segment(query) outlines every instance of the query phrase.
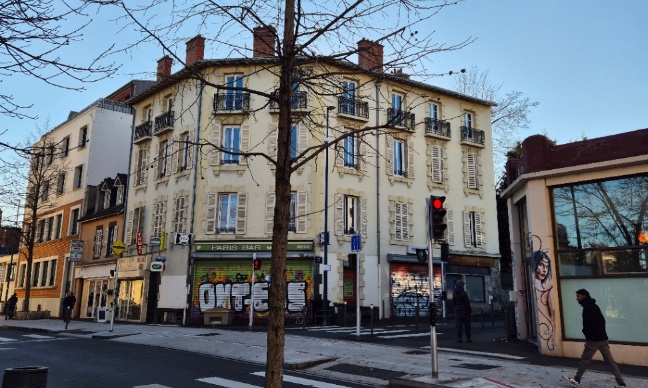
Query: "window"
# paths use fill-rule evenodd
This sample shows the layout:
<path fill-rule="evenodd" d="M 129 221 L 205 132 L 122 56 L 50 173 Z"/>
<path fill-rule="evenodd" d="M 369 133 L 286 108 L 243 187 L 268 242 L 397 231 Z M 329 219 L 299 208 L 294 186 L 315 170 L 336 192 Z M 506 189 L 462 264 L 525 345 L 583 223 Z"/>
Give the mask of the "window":
<path fill-rule="evenodd" d="M 432 171 L 432 181 L 435 183 L 444 183 L 444 148 L 439 145 L 431 145 L 431 153 L 432 161 L 431 165 Z"/>
<path fill-rule="evenodd" d="M 191 140 L 189 136 L 189 132 L 186 132 L 180 135 L 180 151 L 178 154 L 178 161 L 179 171 L 184 171 L 188 169 L 191 165 Z"/>
<path fill-rule="evenodd" d="M 468 248 L 472 247 L 479 248 L 483 248 L 483 239 L 482 218 L 482 214 L 478 212 L 470 211 L 464 211 L 464 246 Z"/>
<path fill-rule="evenodd" d="M 297 201 L 297 195 L 296 191 L 291 193 L 290 208 L 290 217 L 288 227 L 289 232 L 296 232 L 296 217 L 297 211 L 296 213 Z"/>
<path fill-rule="evenodd" d="M 78 233 L 78 222 L 80 210 L 79 208 L 76 208 L 71 210 L 70 216 L 70 220 L 69 235 L 74 235 Z"/>
<path fill-rule="evenodd" d="M 45 240 L 48 241 L 52 240 L 52 236 L 54 220 L 54 217 L 48 217 L 45 222 Z"/>
<path fill-rule="evenodd" d="M 106 187 L 102 190 L 103 196 L 103 209 L 107 209 L 110 208 L 111 204 L 111 195 L 112 193 L 110 189 Z"/>
<path fill-rule="evenodd" d="M 165 112 L 171 112 L 173 107 L 173 102 L 172 95 L 168 95 L 164 97 L 164 102 Z"/>
<path fill-rule="evenodd" d="M 20 266 L 19 276 L 18 285 L 19 288 L 23 288 L 25 287 L 26 273 L 26 263 L 21 263 Z"/>
<path fill-rule="evenodd" d="M 81 149 L 85 148 L 87 141 L 88 129 L 86 125 L 79 130 L 79 137 L 78 148 Z"/>
<path fill-rule="evenodd" d="M 48 147 L 47 151 L 47 155 L 46 159 L 47 165 L 51 165 L 52 164 L 54 159 L 55 147 L 52 145 Z"/>
<path fill-rule="evenodd" d="M 290 215 L 288 229 L 290 232 L 299 233 L 306 233 L 307 219 L 306 215 L 307 211 L 307 193 L 304 191 L 291 192 Z M 265 231 L 268 235 L 273 233 L 274 220 L 275 196 L 275 192 L 267 192 L 265 206 L 266 206 L 265 219 Z"/>
<path fill-rule="evenodd" d="M 299 143 L 298 145 L 299 137 L 299 127 L 296 123 L 291 125 L 290 140 L 290 158 L 296 158 L 298 154 L 299 150 Z"/>
<path fill-rule="evenodd" d="M 344 196 L 344 235 L 353 235 L 359 233 L 358 224 L 358 198 L 353 196 Z"/>
<path fill-rule="evenodd" d="M 101 256 L 101 252 L 103 236 L 103 226 L 97 226 L 95 234 L 93 250 L 93 259 L 97 259 Z"/>
<path fill-rule="evenodd" d="M 143 233 L 144 229 L 145 213 L 145 207 L 140 207 L 130 211 L 129 210 L 125 239 L 125 245 L 131 245 L 135 243 L 135 237 L 139 231 L 139 233 Z"/>
<path fill-rule="evenodd" d="M 140 149 L 137 155 L 136 170 L 134 174 L 135 180 L 134 185 L 142 185 L 146 183 L 146 174 L 148 167 L 148 149 Z"/>
<path fill-rule="evenodd" d="M 49 272 L 49 279 L 48 286 L 55 286 L 56 272 L 57 259 L 52 259 L 51 261 L 50 259 Z"/>
<path fill-rule="evenodd" d="M 124 191 L 124 186 L 122 185 L 117 185 L 117 187 L 116 202 L 115 200 L 116 205 L 119 205 L 123 203 Z"/>
<path fill-rule="evenodd" d="M 57 180 L 57 188 L 56 195 L 59 196 L 63 194 L 65 189 L 65 177 L 66 179 L 65 173 L 60 173 Z"/>
<path fill-rule="evenodd" d="M 239 90 L 234 90 L 230 89 L 226 90 L 225 101 L 225 110 L 243 110 L 243 92 L 240 88 L 241 88 L 243 88 L 243 75 L 232 75 L 226 77 L 226 86 L 233 88 L 239 88 Z"/>
<path fill-rule="evenodd" d="M 236 233 L 237 214 L 238 196 L 235 192 L 229 194 L 221 194 L 219 197 L 219 207 L 217 227 L 218 233 Z"/>
<path fill-rule="evenodd" d="M 32 287 L 50 287 L 55 285 L 56 267 L 57 260 L 55 259 L 34 261 L 32 268 L 31 281 Z M 20 279 L 18 287 L 25 287 L 26 268 L 26 264 L 21 264 L 21 270 Z"/>
<path fill-rule="evenodd" d="M 61 231 L 63 215 L 59 214 L 55 216 L 54 225 L 54 231 L 53 233 L 54 239 L 59 239 L 61 236 Z"/>
<path fill-rule="evenodd" d="M 434 103 L 428 103 L 428 117 L 429 117 L 431 121 L 435 121 L 439 119 L 439 108 L 438 104 Z"/>
<path fill-rule="evenodd" d="M 41 220 L 38 222 L 37 237 L 37 242 L 42 242 L 44 241 L 45 231 L 45 226 L 46 224 L 45 220 Z"/>
<path fill-rule="evenodd" d="M 153 114 L 151 105 L 147 105 L 149 106 L 144 107 L 143 112 L 143 116 L 144 122 L 150 122 L 152 119 L 152 114 Z"/>
<path fill-rule="evenodd" d="M 117 241 L 117 237 L 118 227 L 116 222 L 111 222 L 108 226 L 107 237 L 107 241 L 105 255 L 107 257 L 111 256 L 113 254 L 112 249 L 112 245 Z"/>
<path fill-rule="evenodd" d="M 32 287 L 37 287 L 39 282 L 40 270 L 40 268 L 41 262 L 37 261 L 38 262 L 34 262 L 32 270 Z"/>
<path fill-rule="evenodd" d="M 168 161 L 168 152 L 169 150 L 168 141 L 163 141 L 159 143 L 159 148 L 157 158 L 157 171 L 159 179 L 168 175 L 167 167 Z"/>
<path fill-rule="evenodd" d="M 484 277 L 480 276 L 465 276 L 465 289 L 469 296 L 471 302 L 486 302 L 485 297 L 485 286 Z"/>
<path fill-rule="evenodd" d="M 73 189 L 77 189 L 81 187 L 82 186 L 83 172 L 83 165 L 80 165 L 75 168 L 74 175 Z"/>
<path fill-rule="evenodd" d="M 348 137 L 344 138 L 343 143 L 343 157 L 344 167 L 357 168 L 356 157 L 356 139 L 354 135 L 349 135 Z M 345 133 L 346 134 L 350 133 L 347 130 Z"/>
<path fill-rule="evenodd" d="M 69 136 L 64 138 L 61 144 L 61 158 L 66 157 L 69 155 L 70 138 Z"/>
<path fill-rule="evenodd" d="M 343 81 L 342 87 L 343 91 L 342 96 L 341 112 L 340 113 L 352 115 L 356 114 L 355 110 L 356 110 L 355 100 L 356 96 L 356 84 L 351 81 Z"/>
<path fill-rule="evenodd" d="M 47 201 L 49 197 L 50 186 L 49 181 L 43 181 L 43 183 L 41 187 L 41 200 L 43 201 Z"/>
<path fill-rule="evenodd" d="M 160 237 L 164 229 L 165 202 L 158 202 L 154 204 L 154 213 L 153 218 L 152 233 L 151 237 Z"/>
<path fill-rule="evenodd" d="M 175 206 L 173 224 L 173 231 L 182 233 L 186 232 L 185 222 L 186 220 L 186 215 L 187 197 L 182 196 L 175 199 Z"/>
<path fill-rule="evenodd" d="M 478 172 L 478 158 L 476 153 L 466 153 L 467 177 L 467 189 L 477 190 L 479 189 Z"/>
<path fill-rule="evenodd" d="M 409 241 L 409 204 L 401 202 L 394 202 L 394 240 L 403 241 Z"/>
<path fill-rule="evenodd" d="M 473 115 L 470 113 L 469 112 L 465 112 L 463 115 L 464 126 L 469 129 L 472 128 L 473 128 Z"/>
<path fill-rule="evenodd" d="M 392 93 L 391 98 L 391 108 L 389 118 L 389 124 L 397 125 L 399 126 L 403 125 L 404 117 L 402 107 L 403 109 L 403 102 L 404 98 L 402 94 Z"/>
<path fill-rule="evenodd" d="M 225 127 L 223 133 L 223 147 L 228 151 L 236 153 L 240 152 L 241 142 L 241 133 L 239 127 Z M 223 157 L 220 164 L 239 164 L 239 155 L 234 154 L 226 152 L 223 152 Z"/>
<path fill-rule="evenodd" d="M 406 177 L 406 169 L 405 146 L 405 142 L 401 140 L 394 140 L 393 145 L 393 175 L 398 176 Z"/>

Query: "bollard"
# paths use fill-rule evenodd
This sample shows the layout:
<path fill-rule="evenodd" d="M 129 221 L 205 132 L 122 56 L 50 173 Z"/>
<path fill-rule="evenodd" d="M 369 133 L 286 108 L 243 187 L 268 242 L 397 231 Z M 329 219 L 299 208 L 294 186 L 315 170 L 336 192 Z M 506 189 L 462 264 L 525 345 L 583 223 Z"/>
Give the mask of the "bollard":
<path fill-rule="evenodd" d="M 374 331 L 374 318 L 373 309 L 374 307 L 372 303 L 370 306 L 370 319 L 371 335 L 373 335 Z"/>
<path fill-rule="evenodd" d="M 27 367 L 23 367 L 9 368 L 5 369 L 3 379 L 2 388 L 45 388 L 47 384 L 47 378 L 48 368 L 40 366 L 29 366 Z"/>

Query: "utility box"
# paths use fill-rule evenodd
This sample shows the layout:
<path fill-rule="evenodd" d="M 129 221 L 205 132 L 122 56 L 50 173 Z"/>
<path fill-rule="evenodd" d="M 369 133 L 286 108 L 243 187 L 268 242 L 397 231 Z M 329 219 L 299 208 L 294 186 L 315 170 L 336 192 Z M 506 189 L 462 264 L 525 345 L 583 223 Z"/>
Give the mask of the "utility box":
<path fill-rule="evenodd" d="M 204 317 L 204 325 L 208 325 L 212 326 L 219 325 L 231 325 L 233 321 L 234 317 L 234 313 L 230 310 L 225 308 L 217 307 L 206 311 L 203 313 Z"/>

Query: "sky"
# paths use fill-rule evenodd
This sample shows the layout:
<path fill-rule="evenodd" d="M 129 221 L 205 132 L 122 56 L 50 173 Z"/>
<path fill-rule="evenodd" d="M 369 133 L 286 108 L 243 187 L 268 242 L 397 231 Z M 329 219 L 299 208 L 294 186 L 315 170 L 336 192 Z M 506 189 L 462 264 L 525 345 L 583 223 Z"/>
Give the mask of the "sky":
<path fill-rule="evenodd" d="M 447 7 L 431 20 L 426 28 L 434 30 L 437 42 L 452 44 L 470 37 L 477 38 L 475 42 L 460 50 L 435 54 L 432 60 L 433 74 L 475 66 L 489 72 L 491 83 L 502 86 L 501 92 L 520 91 L 532 101 L 540 102 L 530 113 L 530 129 L 518 134 L 520 140 L 534 134 L 545 134 L 561 144 L 586 138 L 600 137 L 648 127 L 647 121 L 643 116 L 648 95 L 648 29 L 644 26 L 648 13 L 648 0 L 536 0 L 466 0 L 455 6 Z M 39 116 L 37 120 L 21 120 L 0 116 L 0 133 L 5 130 L 1 141 L 17 143 L 25 140 L 27 134 L 45 126 L 53 127 L 63 122 L 71 110 L 79 110 L 124 85 L 131 79 L 152 79 L 157 60 L 164 55 L 161 48 L 141 46 L 134 50 L 111 56 L 110 60 L 121 65 L 121 69 L 110 79 L 83 85 L 86 90 L 81 92 L 60 89 L 21 76 L 3 77 L 0 87 L 11 94 L 18 103 L 34 105 L 27 113 Z M 137 38 L 135 34 L 117 28 L 111 14 L 92 14 L 93 20 L 82 44 L 73 44 L 61 56 L 79 61 L 108 47 L 112 41 L 122 42 Z M 440 76 L 425 81 L 434 85 L 450 89 L 455 85 L 451 76 Z M 206 57 L 214 57 L 207 46 Z"/>

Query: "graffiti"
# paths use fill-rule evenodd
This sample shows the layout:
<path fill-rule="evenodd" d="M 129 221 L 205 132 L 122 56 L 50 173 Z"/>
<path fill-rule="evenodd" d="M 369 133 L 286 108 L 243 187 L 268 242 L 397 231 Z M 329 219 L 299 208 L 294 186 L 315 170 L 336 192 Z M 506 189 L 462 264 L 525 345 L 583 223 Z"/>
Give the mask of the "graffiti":
<path fill-rule="evenodd" d="M 236 282 L 204 282 L 199 285 L 198 289 L 199 301 L 198 306 L 201 313 L 216 307 L 224 308 L 238 312 L 243 312 L 248 311 L 248 306 L 252 304 L 255 312 L 267 312 L 269 307 L 268 304 L 268 291 L 271 283 L 263 282 L 254 283 L 254 293 L 251 292 L 252 284 L 245 282 L 240 283 Z M 286 310 L 290 312 L 298 313 L 307 300 L 307 282 L 289 282 L 287 285 L 287 303 Z"/>
<path fill-rule="evenodd" d="M 547 349 L 551 351 L 556 350 L 555 335 L 555 323 L 553 303 L 553 292 L 554 288 L 553 281 L 551 261 L 549 256 L 541 250 L 532 252 L 533 285 L 538 316 L 537 319 L 538 332 L 537 333 L 539 341 L 543 342 Z M 540 240 L 540 248 L 542 243 Z"/>
<path fill-rule="evenodd" d="M 404 266 L 400 268 L 393 268 L 391 274 L 391 304 L 393 317 L 413 317 L 416 313 L 417 304 L 419 308 L 419 316 L 429 316 L 429 305 L 430 299 L 429 280 L 427 268 L 421 268 L 409 266 Z M 435 273 L 433 280 L 433 296 L 436 301 L 440 303 L 441 291 L 441 278 L 440 274 Z"/>

